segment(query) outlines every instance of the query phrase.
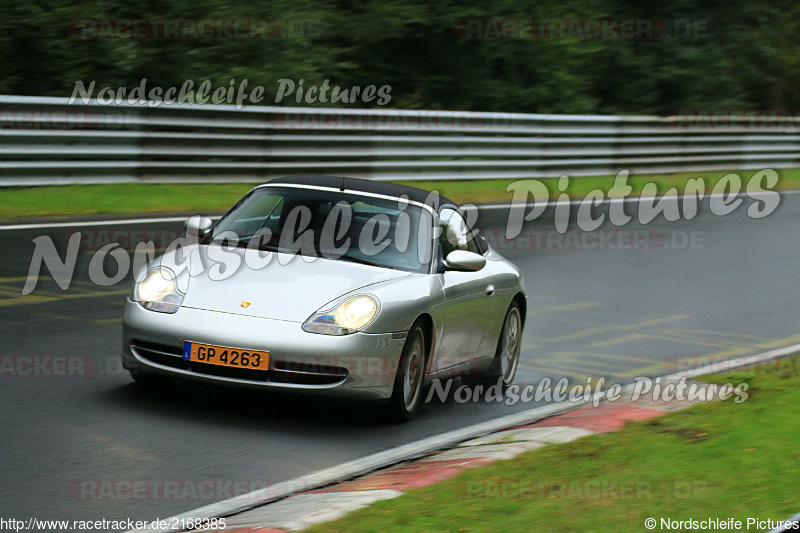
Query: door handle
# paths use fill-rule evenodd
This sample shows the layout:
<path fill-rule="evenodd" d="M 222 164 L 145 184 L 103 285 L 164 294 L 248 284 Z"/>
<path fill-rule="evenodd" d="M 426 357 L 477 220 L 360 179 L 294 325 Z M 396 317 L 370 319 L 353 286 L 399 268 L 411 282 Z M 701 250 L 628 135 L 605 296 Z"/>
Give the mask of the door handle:
<path fill-rule="evenodd" d="M 491 284 L 486 287 L 486 292 L 487 296 L 491 296 L 494 294 L 495 288 L 493 284 Z"/>

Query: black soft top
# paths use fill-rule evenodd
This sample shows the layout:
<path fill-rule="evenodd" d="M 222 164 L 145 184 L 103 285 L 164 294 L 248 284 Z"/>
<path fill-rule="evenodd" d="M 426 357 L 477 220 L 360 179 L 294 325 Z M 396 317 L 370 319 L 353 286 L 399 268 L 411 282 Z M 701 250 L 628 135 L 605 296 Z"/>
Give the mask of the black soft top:
<path fill-rule="evenodd" d="M 392 183 L 355 178 L 319 175 L 301 175 L 277 178 L 270 180 L 267 184 L 291 184 L 339 188 L 339 189 L 385 195 L 393 197 L 407 196 L 409 200 L 424 203 L 431 192 L 414 187 Z M 440 195 L 439 200 L 439 205 L 448 204 L 457 205 L 450 200 Z"/>

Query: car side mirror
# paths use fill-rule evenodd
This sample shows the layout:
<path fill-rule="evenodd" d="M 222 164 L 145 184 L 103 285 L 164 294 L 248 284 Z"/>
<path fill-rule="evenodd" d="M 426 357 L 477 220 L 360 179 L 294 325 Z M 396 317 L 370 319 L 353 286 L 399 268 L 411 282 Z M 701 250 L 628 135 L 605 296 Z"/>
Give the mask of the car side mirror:
<path fill-rule="evenodd" d="M 462 250 L 454 250 L 448 254 L 444 261 L 444 265 L 447 270 L 468 271 L 478 271 L 484 268 L 486 264 L 486 259 L 482 256 L 473 252 Z"/>
<path fill-rule="evenodd" d="M 194 240 L 199 241 L 207 235 L 213 224 L 213 222 L 210 218 L 196 215 L 187 219 L 184 225 L 187 237 Z"/>

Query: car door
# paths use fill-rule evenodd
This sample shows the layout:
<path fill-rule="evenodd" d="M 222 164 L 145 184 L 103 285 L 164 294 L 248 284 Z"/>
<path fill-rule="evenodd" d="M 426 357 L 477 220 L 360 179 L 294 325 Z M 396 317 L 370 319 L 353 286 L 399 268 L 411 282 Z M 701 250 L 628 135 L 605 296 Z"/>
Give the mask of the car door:
<path fill-rule="evenodd" d="M 436 361 L 433 370 L 439 370 L 472 360 L 477 357 L 494 354 L 496 339 L 489 339 L 492 330 L 491 319 L 493 315 L 493 287 L 491 281 L 490 268 L 485 267 L 479 271 L 469 272 L 444 270 L 439 273 L 444 293 L 444 318 L 439 340 Z M 439 225 L 442 231 L 439 238 L 440 260 L 453 250 L 464 250 L 480 253 L 475 240 L 470 238 L 466 222 L 460 213 L 453 208 L 443 207 L 439 214 Z"/>

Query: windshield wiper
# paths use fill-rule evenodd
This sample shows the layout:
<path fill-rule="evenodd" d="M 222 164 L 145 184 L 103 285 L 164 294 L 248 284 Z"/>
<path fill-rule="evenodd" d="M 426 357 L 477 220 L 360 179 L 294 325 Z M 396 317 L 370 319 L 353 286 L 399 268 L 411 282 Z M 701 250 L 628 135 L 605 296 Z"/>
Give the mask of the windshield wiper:
<path fill-rule="evenodd" d="M 359 257 L 348 255 L 342 255 L 337 258 L 335 257 L 330 259 L 338 260 L 342 260 L 350 262 L 383 268 L 393 268 L 387 265 Z"/>
<path fill-rule="evenodd" d="M 275 245 L 262 244 L 251 241 L 252 236 L 238 240 L 235 245 L 236 248 L 241 248 L 256 249 L 262 251 L 279 251 L 279 247 Z M 212 244 L 221 245 L 226 242 L 227 239 L 223 238 L 224 239 L 214 239 L 207 244 Z"/>

